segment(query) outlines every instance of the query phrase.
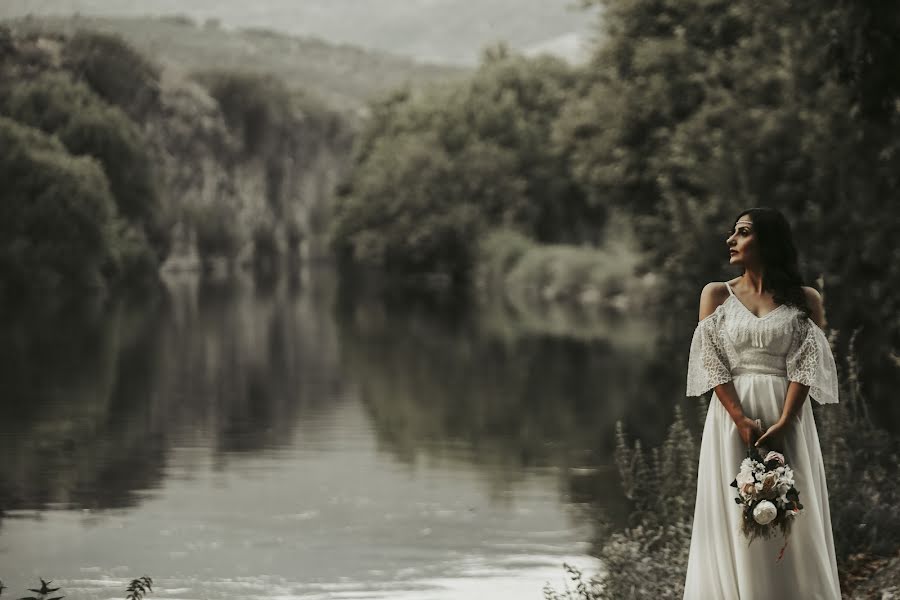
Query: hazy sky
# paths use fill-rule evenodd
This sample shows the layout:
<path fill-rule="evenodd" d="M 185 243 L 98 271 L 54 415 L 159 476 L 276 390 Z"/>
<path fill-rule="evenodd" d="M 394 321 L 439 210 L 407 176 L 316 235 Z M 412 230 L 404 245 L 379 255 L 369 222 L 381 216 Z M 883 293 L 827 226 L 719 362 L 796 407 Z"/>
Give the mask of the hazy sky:
<path fill-rule="evenodd" d="M 263 27 L 394 52 L 430 61 L 472 64 L 477 61 L 481 48 L 499 39 L 507 40 L 514 48 L 525 50 L 537 47 L 566 54 L 577 53 L 579 46 L 592 35 L 596 15 L 574 8 L 574 0 L 256 0 L 194 0 L 189 3 L 177 0 L 0 0 L 0 17 L 21 16 L 27 14 L 70 14 L 74 12 L 96 15 L 186 14 L 196 19 L 219 18 L 224 25 L 236 27 Z"/>

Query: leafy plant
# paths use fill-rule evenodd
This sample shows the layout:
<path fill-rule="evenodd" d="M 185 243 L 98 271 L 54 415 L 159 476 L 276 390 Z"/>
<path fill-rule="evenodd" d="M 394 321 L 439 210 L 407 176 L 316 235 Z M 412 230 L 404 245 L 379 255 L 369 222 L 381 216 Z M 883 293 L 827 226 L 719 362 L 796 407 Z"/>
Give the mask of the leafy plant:
<path fill-rule="evenodd" d="M 143 576 L 132 580 L 127 589 L 129 593 L 126 597 L 126 600 L 142 600 L 145 594 L 152 591 L 152 578 L 147 576 Z"/>
<path fill-rule="evenodd" d="M 52 581 L 46 581 L 41 578 L 41 589 L 31 588 L 28 591 L 34 592 L 38 596 L 29 596 L 18 599 L 21 600 L 62 600 L 63 595 L 55 596 L 50 595 L 60 590 L 62 588 L 56 587 L 54 588 L 50 587 Z"/>

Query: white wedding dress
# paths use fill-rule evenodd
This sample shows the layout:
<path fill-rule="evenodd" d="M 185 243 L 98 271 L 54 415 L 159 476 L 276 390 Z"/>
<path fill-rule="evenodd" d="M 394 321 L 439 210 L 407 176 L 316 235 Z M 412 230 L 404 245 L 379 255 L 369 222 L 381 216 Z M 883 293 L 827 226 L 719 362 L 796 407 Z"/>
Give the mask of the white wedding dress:
<path fill-rule="evenodd" d="M 835 600 L 841 599 L 822 453 L 810 401 L 804 402 L 799 415 L 784 434 L 780 446 L 795 474 L 795 484 L 804 508 L 795 520 L 783 558 L 776 560 L 785 540 L 779 535 L 768 540 L 758 539 L 749 544 L 741 531 L 741 507 L 735 503 L 736 491 L 731 485 L 747 452 L 735 425 L 717 397 L 713 393 L 702 435 L 697 482 L 697 495 L 684 595 L 684 600 Z M 745 415 L 762 420 L 764 428 L 780 419 L 789 380 L 810 386 L 809 396 L 822 404 L 838 402 L 838 386 L 834 358 L 824 333 L 798 309 L 784 304 L 759 318 L 748 310 L 728 286 L 729 298 L 710 315 L 699 322 L 693 336 L 688 367 L 687 396 L 699 396 L 723 382 L 733 381 Z"/>

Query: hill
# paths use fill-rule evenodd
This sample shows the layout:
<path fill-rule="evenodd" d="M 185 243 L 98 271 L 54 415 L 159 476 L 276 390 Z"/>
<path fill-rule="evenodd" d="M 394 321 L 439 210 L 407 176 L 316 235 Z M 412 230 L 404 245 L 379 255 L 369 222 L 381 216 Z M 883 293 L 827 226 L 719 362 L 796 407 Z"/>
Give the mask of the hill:
<path fill-rule="evenodd" d="M 346 43 L 403 55 L 421 61 L 475 66 L 482 48 L 502 40 L 515 50 L 525 50 L 571 34 L 585 40 L 594 33 L 595 13 L 577 10 L 577 0 L 389 0 L 368 0 L 364 2 L 347 0 L 260 0 L 251 4 L 237 0 L 198 0 L 188 3 L 177 0 L 148 0 L 138 3 L 115 0 L 3 0 L 0 4 L 0 18 L 19 17 L 29 14 L 40 15 L 79 13 L 94 16 L 138 17 L 146 15 L 185 14 L 196 20 L 218 19 L 228 28 L 256 27 L 277 30 L 296 35 L 313 36 L 335 43 Z"/>
<path fill-rule="evenodd" d="M 262 29 L 231 30 L 222 28 L 215 20 L 201 25 L 186 17 L 151 17 L 117 18 L 74 16 L 70 17 L 26 17 L 9 20 L 17 30 L 45 34 L 57 32 L 69 34 L 79 30 L 91 30 L 119 34 L 139 50 L 164 66 L 189 72 L 217 69 L 271 73 L 291 88 L 300 89 L 322 99 L 333 108 L 343 110 L 358 110 L 368 99 L 408 83 L 413 85 L 462 76 L 467 72 L 462 68 L 421 64 L 410 59 L 348 45 L 334 45 L 315 38 L 293 36 Z"/>

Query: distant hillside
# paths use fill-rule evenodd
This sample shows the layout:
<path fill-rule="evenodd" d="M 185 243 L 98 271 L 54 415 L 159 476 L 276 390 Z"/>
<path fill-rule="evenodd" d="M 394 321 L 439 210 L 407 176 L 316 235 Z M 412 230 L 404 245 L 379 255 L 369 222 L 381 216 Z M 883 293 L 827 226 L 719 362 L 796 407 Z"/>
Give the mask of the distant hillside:
<path fill-rule="evenodd" d="M 418 60 L 474 66 L 483 47 L 504 39 L 512 49 L 523 50 L 572 34 L 582 39 L 591 39 L 597 12 L 578 10 L 578 0 L 348 0 L 257 0 L 251 3 L 241 0 L 145 0 L 141 2 L 123 2 L 119 0 L 0 0 L 0 17 L 19 17 L 29 14 L 39 15 L 79 13 L 92 16 L 138 17 L 145 15 L 185 14 L 196 20 L 220 19 L 224 26 L 232 28 L 257 27 L 320 38 L 336 43 L 345 43 L 404 55 Z"/>
<path fill-rule="evenodd" d="M 225 30 L 215 22 L 199 25 L 184 17 L 109 18 L 76 16 L 72 17 L 28 17 L 12 20 L 18 30 L 71 33 L 77 30 L 86 29 L 120 34 L 141 51 L 166 66 L 187 72 L 223 68 L 271 73 L 282 79 L 289 87 L 303 90 L 326 101 L 333 108 L 348 110 L 358 109 L 370 98 L 406 83 L 417 84 L 462 76 L 466 71 L 460 68 L 420 64 L 410 59 L 346 45 L 333 45 L 317 39 L 295 37 L 266 30 Z"/>

